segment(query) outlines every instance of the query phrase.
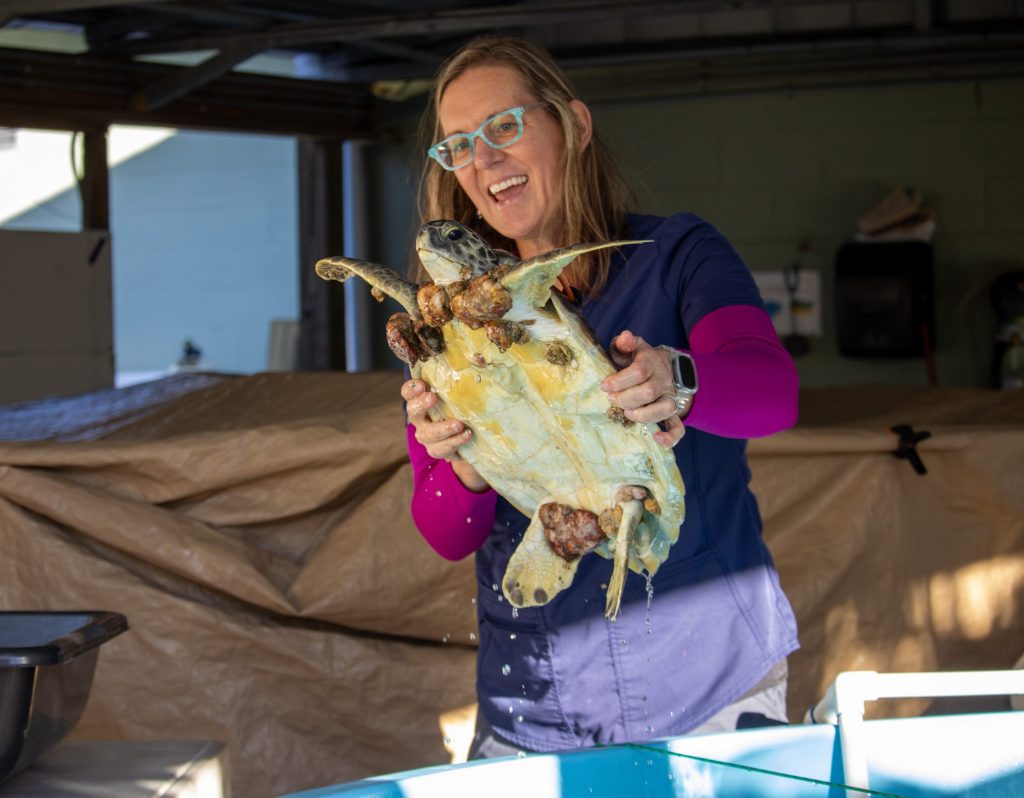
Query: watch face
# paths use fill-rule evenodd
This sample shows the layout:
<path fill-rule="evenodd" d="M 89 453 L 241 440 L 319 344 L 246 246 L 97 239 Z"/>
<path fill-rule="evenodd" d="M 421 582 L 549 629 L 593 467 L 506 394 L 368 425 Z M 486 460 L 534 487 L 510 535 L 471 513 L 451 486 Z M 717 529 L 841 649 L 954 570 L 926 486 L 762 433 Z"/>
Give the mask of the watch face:
<path fill-rule="evenodd" d="M 675 360 L 678 369 L 678 373 L 681 383 L 689 390 L 696 390 L 697 386 L 696 372 L 691 358 L 681 353 Z"/>

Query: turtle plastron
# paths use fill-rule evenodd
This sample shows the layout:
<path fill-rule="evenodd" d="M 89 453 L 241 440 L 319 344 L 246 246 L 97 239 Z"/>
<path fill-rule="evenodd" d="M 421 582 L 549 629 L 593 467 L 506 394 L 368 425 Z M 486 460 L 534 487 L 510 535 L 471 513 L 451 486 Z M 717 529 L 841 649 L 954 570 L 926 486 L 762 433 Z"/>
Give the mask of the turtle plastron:
<path fill-rule="evenodd" d="M 684 487 L 672 453 L 652 440 L 653 425 L 633 424 L 611 406 L 599 383 L 616 370 L 582 318 L 551 290 L 556 278 L 575 257 L 603 248 L 644 242 L 616 242 L 574 245 L 522 261 L 486 245 L 479 236 L 455 222 L 441 221 L 425 224 L 417 238 L 417 251 L 433 281 L 418 287 L 383 266 L 341 258 L 324 259 L 316 266 L 321 278 L 343 280 L 356 274 L 370 283 L 375 292 L 392 296 L 406 309 L 388 322 L 388 338 L 393 350 L 440 398 L 430 412 L 431 419 L 458 418 L 474 430 L 474 437 L 458 453 L 531 522 L 511 558 L 502 584 L 505 595 L 516 608 L 545 604 L 572 582 L 580 557 L 593 550 L 613 561 L 605 614 L 613 618 L 618 611 L 627 570 L 654 573 L 677 538 L 683 518 Z"/>

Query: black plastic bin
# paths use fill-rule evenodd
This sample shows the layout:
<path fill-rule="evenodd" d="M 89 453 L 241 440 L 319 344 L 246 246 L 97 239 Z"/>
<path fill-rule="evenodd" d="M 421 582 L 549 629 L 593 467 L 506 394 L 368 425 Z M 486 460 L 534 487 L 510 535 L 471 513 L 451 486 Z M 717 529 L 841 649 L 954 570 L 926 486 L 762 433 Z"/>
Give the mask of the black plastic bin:
<path fill-rule="evenodd" d="M 117 613 L 97 611 L 51 612 L 24 612 L 0 611 L 0 782 L 27 767 L 44 752 L 62 740 L 76 725 L 86 704 L 92 682 L 99 646 L 127 629 L 126 617 Z"/>

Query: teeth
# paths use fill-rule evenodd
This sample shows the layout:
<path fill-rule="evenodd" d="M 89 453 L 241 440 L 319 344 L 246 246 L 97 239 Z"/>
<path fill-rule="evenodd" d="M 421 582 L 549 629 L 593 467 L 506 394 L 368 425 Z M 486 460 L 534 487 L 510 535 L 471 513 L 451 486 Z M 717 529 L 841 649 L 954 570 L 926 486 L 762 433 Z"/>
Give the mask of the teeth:
<path fill-rule="evenodd" d="M 515 176 L 490 186 L 488 190 L 494 195 L 513 186 L 523 184 L 527 182 L 527 178 L 524 176 Z"/>

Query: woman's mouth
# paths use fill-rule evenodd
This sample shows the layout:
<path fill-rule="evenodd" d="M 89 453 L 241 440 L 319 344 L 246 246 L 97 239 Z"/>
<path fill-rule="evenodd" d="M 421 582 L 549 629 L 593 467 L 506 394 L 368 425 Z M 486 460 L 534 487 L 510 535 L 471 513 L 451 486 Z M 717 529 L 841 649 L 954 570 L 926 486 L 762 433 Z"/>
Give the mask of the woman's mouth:
<path fill-rule="evenodd" d="M 489 186 L 488 191 L 494 200 L 499 203 L 516 195 L 522 191 L 519 187 L 524 185 L 528 182 L 528 178 L 524 175 L 517 175 L 505 179 Z"/>

